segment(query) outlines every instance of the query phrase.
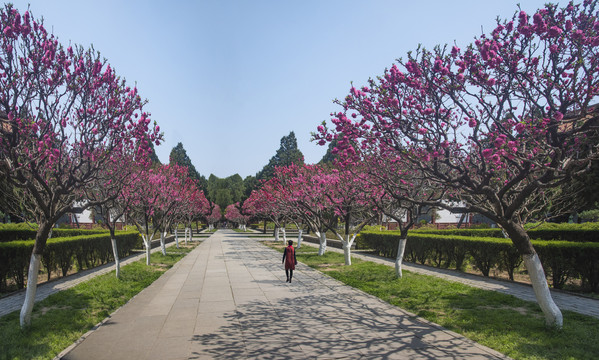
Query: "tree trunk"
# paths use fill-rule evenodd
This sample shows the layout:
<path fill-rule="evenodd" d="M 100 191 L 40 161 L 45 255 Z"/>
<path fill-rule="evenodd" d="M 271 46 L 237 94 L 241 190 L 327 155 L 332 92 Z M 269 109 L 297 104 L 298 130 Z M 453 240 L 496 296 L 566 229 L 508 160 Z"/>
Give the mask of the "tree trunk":
<path fill-rule="evenodd" d="M 166 256 L 166 252 L 165 241 L 166 231 L 162 231 L 164 232 L 161 232 L 160 242 L 162 255 L 165 256 Z"/>
<path fill-rule="evenodd" d="M 514 221 L 507 221 L 501 225 L 508 234 L 514 245 L 518 250 L 522 256 L 525 266 L 530 278 L 537 301 L 545 316 L 545 321 L 548 326 L 559 328 L 563 327 L 563 317 L 561 312 L 553 300 L 550 292 L 543 267 L 537 254 L 533 247 L 529 237 L 522 225 Z"/>
<path fill-rule="evenodd" d="M 301 228 L 298 228 L 298 233 L 297 248 L 301 248 L 302 237 L 303 231 Z"/>
<path fill-rule="evenodd" d="M 402 278 L 402 265 L 405 248 L 407 240 L 407 238 L 400 238 L 398 244 L 397 257 L 396 255 L 395 266 L 396 274 L 397 278 Z"/>
<path fill-rule="evenodd" d="M 281 229 L 281 230 L 283 234 L 283 241 L 286 245 L 287 241 L 286 234 L 286 230 L 283 226 Z"/>
<path fill-rule="evenodd" d="M 350 234 L 346 234 L 345 237 L 341 237 L 343 246 L 344 254 L 345 265 L 351 265 L 351 247 L 357 235 L 357 234 L 353 235 L 351 239 L 350 238 Z"/>
<path fill-rule="evenodd" d="M 36 235 L 36 237 L 28 271 L 27 284 L 25 299 L 20 314 L 20 325 L 22 329 L 30 325 L 31 321 L 31 315 L 34 303 L 35 303 L 35 298 L 37 287 L 37 280 L 41 263 L 41 258 L 46 245 L 47 240 L 51 235 L 52 227 L 52 223 L 40 223 Z"/>
<path fill-rule="evenodd" d="M 114 235 L 111 236 L 111 241 L 112 245 L 113 253 L 115 261 L 115 265 L 116 277 L 118 279 L 120 275 L 120 257 L 119 259 L 117 244 L 116 239 Z"/>
<path fill-rule="evenodd" d="M 319 238 L 320 239 L 319 244 L 319 248 L 318 255 L 321 256 L 325 254 L 327 245 L 326 232 L 322 232 L 316 231 L 315 233 Z"/>
<path fill-rule="evenodd" d="M 145 246 L 146 254 L 146 265 L 148 266 L 152 263 L 150 262 L 151 252 L 151 239 L 149 234 L 142 234 L 142 238 Z"/>
<path fill-rule="evenodd" d="M 563 324 L 563 317 L 561 312 L 553 300 L 549 289 L 541 262 L 537 254 L 533 254 L 523 255 L 523 260 L 530 277 L 537 300 L 545 316 L 546 325 L 551 327 L 562 328 Z"/>
<path fill-rule="evenodd" d="M 175 234 L 176 248 L 179 249 L 178 234 L 178 223 L 177 226 L 175 228 Z M 187 239 L 187 234 L 185 231 L 185 242 Z"/>
<path fill-rule="evenodd" d="M 349 243 L 345 241 L 343 241 L 343 246 L 345 265 L 351 265 L 351 245 L 347 244 Z"/>
<path fill-rule="evenodd" d="M 41 261 L 41 254 L 37 254 L 33 253 L 31 257 L 30 262 L 28 273 L 27 284 L 24 303 L 21 310 L 20 315 L 20 324 L 21 328 L 25 328 L 31 324 L 31 315 L 34 304 L 37 287 L 37 279 L 39 272 Z"/>
<path fill-rule="evenodd" d="M 276 226 L 274 231 L 275 233 L 275 242 L 278 242 L 279 240 L 279 230 L 281 230 L 277 227 Z"/>

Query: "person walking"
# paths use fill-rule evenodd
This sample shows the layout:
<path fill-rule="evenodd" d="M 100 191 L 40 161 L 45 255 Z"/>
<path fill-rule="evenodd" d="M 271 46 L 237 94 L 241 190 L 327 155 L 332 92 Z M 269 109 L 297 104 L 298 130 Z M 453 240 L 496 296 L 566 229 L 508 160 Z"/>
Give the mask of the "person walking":
<path fill-rule="evenodd" d="M 293 242 L 292 240 L 288 240 L 288 245 L 284 250 L 282 262 L 285 266 L 285 270 L 287 278 L 287 282 L 291 283 L 292 278 L 293 274 L 293 270 L 295 270 L 295 265 L 297 265 L 297 261 L 294 247 L 292 246 Z"/>

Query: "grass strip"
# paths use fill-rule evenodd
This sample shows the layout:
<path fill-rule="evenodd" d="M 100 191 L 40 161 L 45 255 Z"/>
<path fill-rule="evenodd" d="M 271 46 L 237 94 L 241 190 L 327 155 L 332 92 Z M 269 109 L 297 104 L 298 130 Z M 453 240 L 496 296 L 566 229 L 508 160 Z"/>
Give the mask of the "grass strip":
<path fill-rule="evenodd" d="M 193 249 L 198 244 L 192 244 L 188 247 L 170 248 L 165 257 L 159 252 L 151 254 L 152 266 L 145 266 L 145 259 L 123 266 L 121 270 L 120 278 L 116 279 L 114 271 L 97 277 L 68 289 L 52 295 L 36 304 L 33 309 L 31 326 L 22 330 L 19 325 L 19 312 L 17 311 L 0 318 L 0 360 L 9 359 L 51 359 L 73 343 L 89 330 L 157 279 L 166 271 Z"/>
<path fill-rule="evenodd" d="M 393 267 L 353 258 L 351 266 L 345 266 L 343 255 L 335 252 L 328 252 L 322 256 L 318 256 L 316 247 L 305 246 L 295 252 L 299 261 L 332 277 L 348 285 L 361 290 L 437 324 L 515 359 L 599 359 L 599 319 L 568 311 L 563 311 L 564 325 L 562 330 L 548 329 L 544 323 L 544 316 L 536 303 L 525 301 L 512 296 L 492 291 L 484 290 L 434 277 L 403 271 L 403 279 L 396 279 Z M 284 244 L 265 241 L 265 244 L 282 252 Z"/>

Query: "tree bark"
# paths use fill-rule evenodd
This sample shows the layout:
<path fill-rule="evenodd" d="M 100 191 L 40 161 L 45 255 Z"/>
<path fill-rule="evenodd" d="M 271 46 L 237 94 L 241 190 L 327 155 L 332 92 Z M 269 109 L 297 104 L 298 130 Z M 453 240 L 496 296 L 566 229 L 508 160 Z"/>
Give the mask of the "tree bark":
<path fill-rule="evenodd" d="M 318 255 L 321 256 L 325 254 L 327 245 L 326 232 L 322 232 L 316 231 L 315 234 L 319 237 L 320 241 L 319 244 L 319 248 Z"/>
<path fill-rule="evenodd" d="M 396 274 L 397 278 L 402 278 L 403 274 L 402 273 L 402 265 L 405 248 L 407 242 L 407 238 L 400 238 L 398 244 L 397 257 L 396 255 L 395 266 Z"/>
<path fill-rule="evenodd" d="M 146 251 L 146 265 L 148 266 L 152 263 L 150 262 L 151 252 L 151 238 L 149 234 L 142 234 L 142 239 L 143 239 Z"/>
<path fill-rule="evenodd" d="M 178 224 L 175 228 L 175 234 L 176 248 L 179 249 L 178 234 Z M 187 239 L 187 234 L 185 231 L 185 242 Z"/>
<path fill-rule="evenodd" d="M 31 315 L 34 304 L 37 287 L 37 279 L 39 272 L 41 261 L 41 254 L 33 253 L 31 257 L 30 262 L 28 273 L 27 284 L 24 303 L 21 310 L 20 315 L 20 324 L 21 328 L 25 328 L 31 324 Z"/>
<path fill-rule="evenodd" d="M 166 255 L 166 251 L 165 242 L 166 231 L 162 231 L 164 232 L 161 232 L 160 242 L 162 255 L 164 256 Z"/>
<path fill-rule="evenodd" d="M 351 265 L 351 247 L 357 235 L 358 234 L 354 234 L 350 240 L 350 234 L 346 234 L 344 237 L 340 237 L 342 241 L 343 246 L 344 254 L 345 265 Z"/>
<path fill-rule="evenodd" d="M 275 233 L 275 242 L 278 242 L 279 240 L 279 230 L 280 230 L 277 226 L 274 231 Z"/>
<path fill-rule="evenodd" d="M 301 248 L 302 237 L 303 231 L 300 227 L 298 230 L 298 233 L 297 248 Z"/>
<path fill-rule="evenodd" d="M 514 245 L 518 250 L 522 256 L 525 266 L 530 278 L 537 301 L 545 316 L 545 321 L 548 326 L 559 328 L 563 327 L 563 317 L 561 312 L 553 300 L 550 292 L 543 267 L 537 254 L 533 247 L 529 237 L 522 225 L 514 221 L 508 221 L 500 224 L 510 237 Z"/>
<path fill-rule="evenodd" d="M 51 236 L 52 224 L 54 224 L 49 222 L 47 223 L 40 223 L 36 235 L 36 237 L 28 271 L 27 284 L 25 299 L 20 314 L 20 325 L 22 329 L 30 325 L 31 321 L 31 315 L 35 299 L 37 287 L 37 280 L 41 263 L 41 258 L 46 245 L 47 239 Z"/>
<path fill-rule="evenodd" d="M 111 238 L 112 248 L 115 261 L 115 265 L 116 277 L 118 279 L 120 275 L 120 259 L 118 253 L 117 243 L 116 239 L 114 235 L 112 235 Z"/>

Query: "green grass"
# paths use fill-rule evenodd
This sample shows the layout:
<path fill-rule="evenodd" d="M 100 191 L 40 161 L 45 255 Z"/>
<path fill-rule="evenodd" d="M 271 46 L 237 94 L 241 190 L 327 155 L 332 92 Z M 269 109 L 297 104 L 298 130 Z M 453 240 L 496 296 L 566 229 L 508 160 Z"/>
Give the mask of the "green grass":
<path fill-rule="evenodd" d="M 434 277 L 404 271 L 403 279 L 396 279 L 394 269 L 388 266 L 352 258 L 352 266 L 344 266 L 343 254 L 328 252 L 323 256 L 318 256 L 316 247 L 304 246 L 296 252 L 298 260 L 311 267 L 317 269 L 346 284 L 366 292 L 462 335 L 479 343 L 494 349 L 515 359 L 599 359 L 599 319 L 564 310 L 564 326 L 562 330 L 549 329 L 545 326 L 543 314 L 536 303 L 528 302 L 509 295 L 480 289 Z M 265 243 L 282 251 L 282 244 Z"/>
<path fill-rule="evenodd" d="M 31 326 L 23 330 L 19 327 L 19 312 L 17 311 L 0 318 L 0 360 L 9 359 L 51 359 L 78 339 L 86 332 L 105 318 L 162 275 L 164 271 L 171 267 L 193 248 L 183 248 L 178 249 L 170 248 L 165 257 L 159 252 L 151 254 L 152 266 L 145 266 L 145 258 L 137 262 L 121 267 L 121 279 L 116 279 L 114 271 L 94 278 L 86 282 L 55 294 L 36 304 L 33 309 Z"/>

